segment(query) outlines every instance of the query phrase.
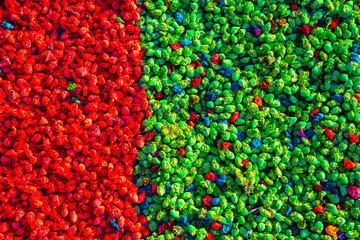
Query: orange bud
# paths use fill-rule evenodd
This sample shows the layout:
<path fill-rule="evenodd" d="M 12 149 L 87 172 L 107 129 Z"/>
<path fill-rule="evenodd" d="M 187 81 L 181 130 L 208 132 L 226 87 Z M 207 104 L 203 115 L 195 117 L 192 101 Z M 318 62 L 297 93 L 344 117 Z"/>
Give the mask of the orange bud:
<path fill-rule="evenodd" d="M 259 96 L 255 96 L 255 99 L 254 100 L 256 104 L 257 104 L 259 108 L 262 107 L 262 101 Z"/>
<path fill-rule="evenodd" d="M 360 94 L 359 93 L 355 93 L 353 96 L 355 97 L 358 102 L 360 102 Z"/>
<path fill-rule="evenodd" d="M 286 23 L 287 22 L 286 19 L 283 19 L 279 20 L 279 21 L 277 25 L 280 27 Z"/>

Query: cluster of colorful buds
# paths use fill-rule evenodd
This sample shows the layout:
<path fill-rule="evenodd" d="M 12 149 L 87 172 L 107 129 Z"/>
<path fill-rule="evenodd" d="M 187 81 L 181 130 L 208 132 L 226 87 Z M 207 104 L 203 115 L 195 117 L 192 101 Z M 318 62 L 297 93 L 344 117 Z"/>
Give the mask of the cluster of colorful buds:
<path fill-rule="evenodd" d="M 360 96 L 359 18 L 360 10 L 358 1 L 334 1 L 308 0 L 274 1 L 204 0 L 196 1 L 177 0 L 166 2 L 159 0 L 144 0 L 144 10 L 140 19 L 142 45 L 146 52 L 144 59 L 144 72 L 141 80 L 142 86 L 146 87 L 153 116 L 144 122 L 145 128 L 157 135 L 139 154 L 139 164 L 142 170 L 138 175 L 137 187 L 148 194 L 141 213 L 148 217 L 151 235 L 148 240 L 161 239 L 321 239 L 359 239 L 360 233 L 357 227 L 360 214 L 358 201 L 360 181 L 359 160 L 360 112 L 359 108 Z M 167 227 L 170 221 L 172 228 Z"/>

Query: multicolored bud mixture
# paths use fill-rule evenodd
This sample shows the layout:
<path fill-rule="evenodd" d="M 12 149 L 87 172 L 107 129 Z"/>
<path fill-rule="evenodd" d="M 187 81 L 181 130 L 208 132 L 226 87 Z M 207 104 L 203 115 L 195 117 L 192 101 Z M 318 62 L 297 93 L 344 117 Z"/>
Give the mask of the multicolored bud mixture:
<path fill-rule="evenodd" d="M 63 239 L 232 240 L 239 239 L 270 240 L 324 239 L 355 240 L 360 238 L 360 169 L 359 165 L 360 83 L 359 50 L 360 2 L 343 0 L 177 0 L 165 2 L 161 0 L 126 1 L 92 0 L 44 0 L 38 1 L 4 0 L 0 7 L 0 239 Z"/>

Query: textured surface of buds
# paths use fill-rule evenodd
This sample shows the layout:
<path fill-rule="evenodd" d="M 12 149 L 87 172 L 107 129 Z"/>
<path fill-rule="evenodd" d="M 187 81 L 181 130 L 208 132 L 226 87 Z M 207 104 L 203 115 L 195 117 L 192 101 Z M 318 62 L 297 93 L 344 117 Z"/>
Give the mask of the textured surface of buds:
<path fill-rule="evenodd" d="M 0 5 L 0 107 L 0 239 L 140 239 L 142 235 L 135 205 L 143 203 L 146 193 L 139 193 L 133 176 L 138 148 L 143 146 L 147 140 L 141 133 L 141 125 L 145 116 L 152 117 L 145 92 L 138 83 L 142 72 L 140 66 L 143 53 L 140 44 L 140 27 L 134 23 L 139 20 L 140 9 L 135 1 L 71 1 L 27 1 L 5 0 Z M 109 224 L 113 219 L 119 223 L 118 229 L 110 228 Z"/>

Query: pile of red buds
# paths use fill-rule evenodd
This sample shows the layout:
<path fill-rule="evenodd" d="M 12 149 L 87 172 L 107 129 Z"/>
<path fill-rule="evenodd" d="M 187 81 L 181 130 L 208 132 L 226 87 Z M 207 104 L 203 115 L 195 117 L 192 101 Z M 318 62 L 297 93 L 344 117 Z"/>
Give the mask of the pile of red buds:
<path fill-rule="evenodd" d="M 137 155 L 137 149 L 145 144 L 146 139 L 141 135 L 141 121 L 151 115 L 146 93 L 138 83 L 142 72 L 140 66 L 143 53 L 140 46 L 140 29 L 135 23 L 139 18 L 141 10 L 133 0 L 122 1 L 102 0 L 83 1 L 79 0 L 46 0 L 36 1 L 6 0 L 0 7 L 0 69 L 0 239 L 141 239 L 147 219 L 140 215 L 134 206 L 143 202 L 145 198 L 145 192 L 139 194 L 133 180 L 134 165 Z"/>

